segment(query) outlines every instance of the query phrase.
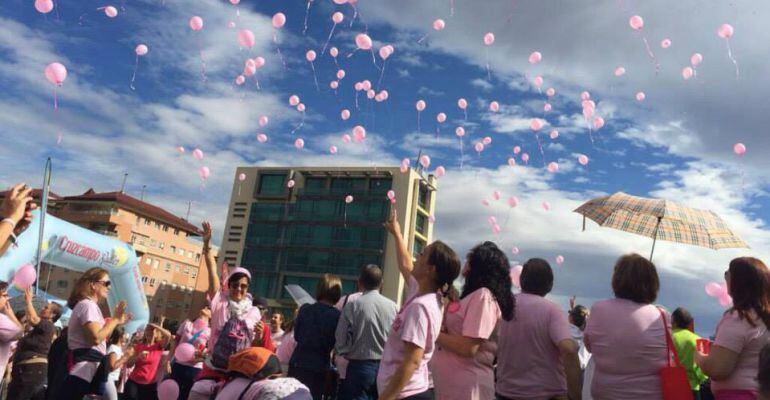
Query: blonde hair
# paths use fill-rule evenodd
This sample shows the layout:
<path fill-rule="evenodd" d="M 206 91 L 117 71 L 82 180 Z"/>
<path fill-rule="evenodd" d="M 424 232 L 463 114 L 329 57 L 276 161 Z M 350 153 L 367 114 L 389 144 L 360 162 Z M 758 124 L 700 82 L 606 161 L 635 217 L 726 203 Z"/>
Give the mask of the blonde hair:
<path fill-rule="evenodd" d="M 342 296 L 342 286 L 340 277 L 336 275 L 325 273 L 317 283 L 315 297 L 317 301 L 326 301 L 332 304 L 336 304 Z"/>
<path fill-rule="evenodd" d="M 67 304 L 70 309 L 74 309 L 75 305 L 82 300 L 90 296 L 92 292 L 90 285 L 96 282 L 109 273 L 104 269 L 99 267 L 95 267 L 88 270 L 77 280 L 69 297 Z"/>

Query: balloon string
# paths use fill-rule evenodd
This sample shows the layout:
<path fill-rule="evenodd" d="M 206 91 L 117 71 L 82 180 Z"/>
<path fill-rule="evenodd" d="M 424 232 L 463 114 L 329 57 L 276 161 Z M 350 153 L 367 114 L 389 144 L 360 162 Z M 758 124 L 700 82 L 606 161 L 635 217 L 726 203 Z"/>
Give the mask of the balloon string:
<path fill-rule="evenodd" d="M 359 92 L 360 91 L 356 90 L 355 95 L 355 104 L 357 111 L 359 108 L 359 104 L 358 100 Z"/>
<path fill-rule="evenodd" d="M 239 184 L 238 191 L 238 196 L 242 195 L 241 194 L 241 190 L 242 184 Z"/>
<path fill-rule="evenodd" d="M 370 50 L 372 57 L 373 64 L 378 70 L 382 70 L 381 69 L 376 63 L 376 59 L 374 51 L 372 46 L 372 48 L 370 48 Z"/>
<path fill-rule="evenodd" d="M 735 66 L 736 74 L 736 79 L 739 79 L 739 69 L 737 61 L 734 57 L 732 53 L 730 44 L 729 39 L 726 39 L 727 50 L 728 52 L 728 56 L 734 65 Z"/>
<path fill-rule="evenodd" d="M 339 69 L 340 67 L 337 60 L 337 57 L 335 57 L 337 56 L 333 57 L 334 62 L 336 67 Z"/>
<path fill-rule="evenodd" d="M 302 112 L 302 118 L 300 124 L 292 130 L 290 134 L 294 135 L 293 134 L 298 130 L 301 129 L 304 125 L 305 118 L 305 114 L 306 113 Z"/>
<path fill-rule="evenodd" d="M 256 72 L 254 75 L 254 79 L 256 87 L 258 91 L 261 91 L 261 89 L 259 81 L 257 77 L 257 76 Z"/>
<path fill-rule="evenodd" d="M 421 132 L 420 123 L 420 119 L 421 113 L 419 110 L 417 113 L 417 129 L 419 134 Z"/>
<path fill-rule="evenodd" d="M 207 81 L 206 70 L 206 64 L 205 62 L 203 50 L 200 42 L 200 38 L 198 35 L 197 40 L 197 44 L 199 52 L 199 56 L 201 63 L 201 73 L 202 79 L 204 83 Z"/>
<path fill-rule="evenodd" d="M 320 92 L 320 90 L 316 73 L 314 66 L 314 62 L 311 61 L 310 63 L 311 67 L 313 73 L 315 86 L 317 91 Z"/>
<path fill-rule="evenodd" d="M 536 132 L 535 131 L 535 136 L 538 146 L 539 150 L 541 154 L 541 159 L 543 163 L 543 166 L 545 166 L 545 160 L 544 151 L 541 142 L 539 138 L 539 134 Z"/>
<path fill-rule="evenodd" d="M 286 63 L 283 56 L 278 43 L 277 38 L 277 32 L 274 28 L 273 33 L 273 41 L 276 47 L 277 54 L 278 54 L 284 69 L 285 71 L 287 68 Z"/>
<path fill-rule="evenodd" d="M 505 229 L 509 220 L 510 216 L 511 208 L 509 208 L 507 214 L 503 227 L 503 229 Z"/>
<path fill-rule="evenodd" d="M 467 122 L 468 117 L 467 116 L 467 109 L 464 108 L 463 110 L 465 123 L 466 122 Z"/>
<path fill-rule="evenodd" d="M 57 128 L 57 140 L 56 144 L 59 145 L 61 142 L 63 138 L 63 133 L 62 135 L 61 127 L 58 121 L 58 103 L 57 90 L 57 86 L 54 86 L 53 92 L 54 102 L 54 118 L 55 124 Z"/>
<path fill-rule="evenodd" d="M 463 145 L 463 141 L 462 137 L 459 137 L 460 145 L 460 151 L 461 155 L 460 160 L 460 169 L 463 169 L 464 155 Z"/>
<path fill-rule="evenodd" d="M 303 36 L 305 35 L 308 28 L 308 20 L 309 12 L 312 2 L 312 0 L 308 0 L 307 3 L 306 9 L 306 13 L 304 21 Z"/>
<path fill-rule="evenodd" d="M 486 60 L 486 67 L 488 75 L 488 80 L 491 81 L 491 71 L 489 57 L 489 53 L 488 48 L 489 47 L 485 48 Z"/>
<path fill-rule="evenodd" d="M 135 88 L 134 84 L 138 67 L 138 60 L 139 58 L 138 53 L 135 58 L 135 66 L 130 84 L 130 88 L 132 91 L 136 89 Z"/>
<path fill-rule="evenodd" d="M 440 129 L 440 125 L 438 124 L 437 123 L 436 130 L 436 138 L 435 136 L 436 142 L 438 142 Z"/>
<path fill-rule="evenodd" d="M 450 0 L 450 17 L 453 17 L 455 12 L 455 2 L 454 0 Z"/>
<path fill-rule="evenodd" d="M 648 55 L 654 63 L 655 67 L 655 71 L 656 75 L 659 73 L 660 69 L 660 65 L 650 46 L 646 37 L 642 33 L 642 39 L 646 48 Z"/>
<path fill-rule="evenodd" d="M 321 55 L 324 55 L 325 51 L 328 46 L 335 30 L 337 24 L 333 22 L 333 26 L 327 39 L 327 40 L 322 49 Z M 336 56 L 335 59 L 335 65 L 336 63 Z"/>
<path fill-rule="evenodd" d="M 417 42 L 418 44 L 422 44 L 424 40 L 425 41 L 429 35 L 429 33 L 426 33 L 425 35 L 420 38 Z"/>
<path fill-rule="evenodd" d="M 378 91 L 381 87 L 382 82 L 384 75 L 385 70 L 386 60 L 383 60 L 383 65 L 381 69 L 381 72 L 380 77 L 378 81 L 377 87 Z"/>

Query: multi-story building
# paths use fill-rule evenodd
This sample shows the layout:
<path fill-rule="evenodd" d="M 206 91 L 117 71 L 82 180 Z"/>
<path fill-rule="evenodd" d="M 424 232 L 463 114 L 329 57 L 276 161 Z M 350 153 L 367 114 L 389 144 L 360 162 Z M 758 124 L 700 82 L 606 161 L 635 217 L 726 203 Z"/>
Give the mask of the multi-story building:
<path fill-rule="evenodd" d="M 81 195 L 64 197 L 58 196 L 54 205 L 49 207 L 49 214 L 104 235 L 112 236 L 133 246 L 136 250 L 153 323 L 164 316 L 171 326 L 193 315 L 206 303 L 205 292 L 208 286 L 208 277 L 201 251 L 203 243 L 195 238 L 201 234 L 199 228 L 161 208 L 120 192 L 97 193 L 90 190 Z M 66 299 L 80 273 L 62 268 L 45 266 L 41 268 L 40 285 L 53 295 Z"/>
<path fill-rule="evenodd" d="M 245 267 L 252 272 L 252 293 L 268 298 L 272 307 L 291 307 L 293 303 L 284 285 L 297 284 L 313 295 L 318 278 L 325 272 L 342 276 L 344 293 L 355 291 L 357 277 L 361 267 L 368 264 L 380 265 L 384 272 L 383 294 L 399 303 L 405 286 L 398 269 L 394 242 L 390 240 L 382 225 L 388 218 L 391 206 L 395 208 L 410 250 L 415 256 L 431 241 L 432 227 L 430 220 L 435 205 L 437 180 L 432 176 L 424 176 L 422 172 L 410 169 L 403 173 L 397 168 L 362 167 L 358 168 L 274 168 L 240 167 L 236 171 L 219 261 Z M 395 203 L 391 204 L 388 193 L 392 189 L 395 194 Z M 352 202 L 346 202 L 346 196 L 352 196 Z"/>

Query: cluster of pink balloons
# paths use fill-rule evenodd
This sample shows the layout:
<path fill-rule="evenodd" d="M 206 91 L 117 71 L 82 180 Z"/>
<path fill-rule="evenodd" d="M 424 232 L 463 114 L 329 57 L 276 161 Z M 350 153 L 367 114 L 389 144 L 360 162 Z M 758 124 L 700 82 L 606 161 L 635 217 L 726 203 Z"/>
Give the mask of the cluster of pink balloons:
<path fill-rule="evenodd" d="M 729 293 L 726 283 L 721 284 L 714 282 L 710 282 L 705 285 L 705 291 L 708 296 L 712 297 L 717 298 L 721 306 L 728 307 L 732 303 L 732 299 Z"/>
<path fill-rule="evenodd" d="M 13 284 L 18 288 L 22 290 L 26 290 L 32 286 L 37 278 L 36 271 L 35 267 L 31 264 L 25 264 L 20 267 L 15 273 L 13 279 Z"/>

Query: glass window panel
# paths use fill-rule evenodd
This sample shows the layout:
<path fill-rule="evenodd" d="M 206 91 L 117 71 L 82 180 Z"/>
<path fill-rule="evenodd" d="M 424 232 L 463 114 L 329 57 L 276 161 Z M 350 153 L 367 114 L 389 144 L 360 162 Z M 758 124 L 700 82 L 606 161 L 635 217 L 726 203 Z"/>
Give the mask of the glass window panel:
<path fill-rule="evenodd" d="M 326 187 L 326 178 L 307 178 L 305 184 L 305 189 L 306 193 L 316 194 L 324 192 Z"/>
<path fill-rule="evenodd" d="M 428 225 L 427 222 L 428 222 L 426 217 L 420 213 L 418 212 L 416 216 L 416 230 L 422 234 L 424 235 L 427 234 L 427 229 Z"/>
<path fill-rule="evenodd" d="M 391 189 L 392 183 L 391 179 L 383 178 L 370 178 L 369 188 L 370 194 L 385 194 Z"/>
<path fill-rule="evenodd" d="M 257 194 L 262 195 L 274 196 L 279 195 L 283 195 L 286 191 L 284 184 L 286 176 L 285 172 L 280 174 L 260 174 L 259 179 L 259 184 Z"/>

